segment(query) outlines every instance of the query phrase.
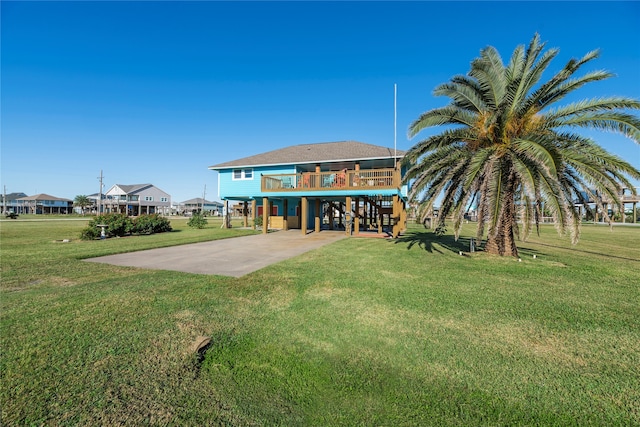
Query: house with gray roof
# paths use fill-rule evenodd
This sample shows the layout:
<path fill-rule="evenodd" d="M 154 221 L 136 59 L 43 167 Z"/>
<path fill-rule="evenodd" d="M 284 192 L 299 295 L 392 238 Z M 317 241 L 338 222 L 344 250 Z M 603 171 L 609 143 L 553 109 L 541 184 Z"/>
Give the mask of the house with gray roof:
<path fill-rule="evenodd" d="M 348 233 L 359 234 L 369 230 L 380 235 L 385 231 L 396 237 L 406 226 L 407 187 L 402 186 L 400 160 L 406 152 L 355 141 L 343 141 L 296 145 L 213 165 L 208 168 L 218 172 L 218 196 L 226 203 L 232 199 L 244 203 L 244 224 L 248 226 L 248 211 L 255 221 L 256 216 L 262 216 L 263 232 L 270 228 L 300 228 L 305 235 L 308 230 L 343 229 Z"/>
<path fill-rule="evenodd" d="M 16 213 L 49 214 L 68 214 L 73 212 L 73 201 L 69 199 L 52 196 L 47 194 L 42 193 L 37 195 L 22 197 L 17 199 L 18 209 Z"/>
<path fill-rule="evenodd" d="M 179 205 L 179 209 L 181 213 L 203 212 L 215 215 L 222 211 L 223 207 L 222 203 L 214 201 L 209 201 L 205 199 L 201 198 L 194 198 L 181 202 Z"/>
<path fill-rule="evenodd" d="M 115 184 L 106 192 L 101 202 L 103 206 L 101 211 L 105 212 L 122 213 L 132 216 L 157 213 L 166 215 L 170 214 L 171 204 L 171 196 L 167 193 L 152 184 L 137 184 L 131 185 Z"/>
<path fill-rule="evenodd" d="M 7 194 L 0 194 L 0 198 L 2 198 L 3 213 L 7 213 L 11 212 L 16 213 L 20 213 L 21 204 L 17 200 L 22 198 L 27 197 L 27 194 L 20 192 L 14 192 Z"/>

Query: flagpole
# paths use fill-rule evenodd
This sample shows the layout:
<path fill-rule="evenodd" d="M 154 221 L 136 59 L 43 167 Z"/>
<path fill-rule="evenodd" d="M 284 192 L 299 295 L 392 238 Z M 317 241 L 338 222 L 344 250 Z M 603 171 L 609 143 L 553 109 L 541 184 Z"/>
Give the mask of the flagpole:
<path fill-rule="evenodd" d="M 394 169 L 396 168 L 397 150 L 397 84 L 394 83 Z"/>

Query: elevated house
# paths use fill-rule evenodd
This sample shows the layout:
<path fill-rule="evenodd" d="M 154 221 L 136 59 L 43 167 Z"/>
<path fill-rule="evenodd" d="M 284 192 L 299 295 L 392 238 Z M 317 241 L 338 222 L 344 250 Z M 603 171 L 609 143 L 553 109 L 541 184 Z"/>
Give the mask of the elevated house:
<path fill-rule="evenodd" d="M 194 198 L 181 202 L 179 205 L 179 209 L 180 213 L 184 213 L 203 212 L 210 214 L 216 215 L 221 212 L 223 208 L 223 204 L 219 202 L 213 201 L 209 201 L 205 199 L 201 198 Z"/>
<path fill-rule="evenodd" d="M 262 229 L 265 234 L 269 228 L 276 229 L 299 228 L 305 234 L 309 229 L 318 232 L 324 229 L 343 229 L 348 233 L 358 234 L 368 232 L 379 234 L 388 233 L 395 237 L 406 227 L 406 189 L 401 184 L 400 160 L 406 153 L 389 148 L 353 141 L 297 145 L 218 164 L 208 167 L 218 173 L 219 196 L 225 203 L 225 213 L 230 200 L 240 201 L 243 205 L 244 226 L 248 226 L 248 211 L 255 224 L 256 216 L 262 216 Z"/>
<path fill-rule="evenodd" d="M 33 196 L 21 197 L 16 200 L 18 208 L 16 213 L 49 214 L 68 214 L 73 212 L 73 201 L 69 199 L 61 198 L 42 193 Z"/>
<path fill-rule="evenodd" d="M 22 205 L 18 200 L 22 198 L 27 197 L 27 194 L 20 192 L 14 192 L 12 193 L 0 195 L 2 199 L 3 213 L 22 213 L 20 209 L 21 209 Z"/>
<path fill-rule="evenodd" d="M 105 212 L 124 213 L 131 216 L 137 216 L 145 214 L 169 214 L 171 207 L 171 196 L 167 193 L 152 184 L 141 184 L 129 185 L 115 184 L 103 195 L 101 212 Z"/>

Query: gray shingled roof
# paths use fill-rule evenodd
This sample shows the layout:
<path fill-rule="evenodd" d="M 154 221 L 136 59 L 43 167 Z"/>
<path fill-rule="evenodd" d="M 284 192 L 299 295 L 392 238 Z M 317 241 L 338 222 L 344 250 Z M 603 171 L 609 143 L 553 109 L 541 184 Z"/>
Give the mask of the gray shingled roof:
<path fill-rule="evenodd" d="M 204 199 L 200 198 L 194 198 L 179 203 L 182 204 L 202 204 Z M 223 204 L 219 202 L 215 201 L 212 201 L 204 200 L 204 203 L 210 205 L 218 205 L 222 206 Z"/>
<path fill-rule="evenodd" d="M 32 196 L 23 197 L 16 200 L 31 201 L 45 201 L 43 200 L 52 201 L 60 201 L 71 202 L 72 200 L 64 198 L 61 198 L 53 196 L 43 193 Z"/>
<path fill-rule="evenodd" d="M 208 167 L 215 170 L 236 167 L 293 164 L 304 164 L 324 162 L 332 162 L 390 158 L 394 158 L 394 149 L 355 141 L 343 141 L 341 142 L 330 142 L 298 145 L 275 150 L 260 154 L 218 164 Z M 400 158 L 404 156 L 405 152 L 398 150 L 395 157 Z"/>
<path fill-rule="evenodd" d="M 135 194 L 135 193 L 152 186 L 152 184 L 140 184 L 128 185 L 116 184 L 119 188 L 123 190 L 126 194 Z"/>

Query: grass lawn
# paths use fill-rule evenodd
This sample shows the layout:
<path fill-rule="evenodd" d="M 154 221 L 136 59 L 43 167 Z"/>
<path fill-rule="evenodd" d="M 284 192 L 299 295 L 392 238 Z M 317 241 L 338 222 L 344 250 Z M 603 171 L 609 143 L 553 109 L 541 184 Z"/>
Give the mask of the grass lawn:
<path fill-rule="evenodd" d="M 640 425 L 640 227 L 583 226 L 580 244 L 572 246 L 549 226 L 527 243 L 520 243 L 522 262 L 480 253 L 457 255 L 469 246 L 468 239 L 438 238 L 424 228 L 413 228 L 401 240 L 345 239 L 238 279 L 85 263 L 81 258 L 242 235 L 252 230 L 224 230 L 214 221 L 204 230 L 189 230 L 185 220 L 172 220 L 175 233 L 87 242 L 76 240 L 85 221 L 0 222 L 1 275 L 0 354 L 2 425 L 140 425 L 408 425 Z M 194 350 L 204 337 L 211 337 L 211 345 L 202 356 Z"/>

